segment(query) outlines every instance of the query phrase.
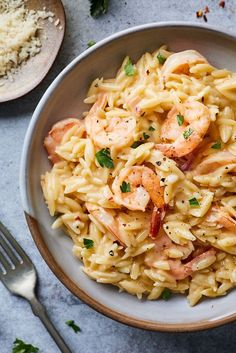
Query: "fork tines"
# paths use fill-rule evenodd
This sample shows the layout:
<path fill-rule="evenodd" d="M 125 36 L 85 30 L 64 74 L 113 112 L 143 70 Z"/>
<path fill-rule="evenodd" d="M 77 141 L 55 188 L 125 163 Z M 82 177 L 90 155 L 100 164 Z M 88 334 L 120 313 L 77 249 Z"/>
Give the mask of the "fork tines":
<path fill-rule="evenodd" d="M 2 272 L 4 273 L 11 269 L 13 269 L 17 266 L 28 260 L 28 257 L 23 250 L 12 236 L 5 226 L 0 222 L 0 263 Z"/>

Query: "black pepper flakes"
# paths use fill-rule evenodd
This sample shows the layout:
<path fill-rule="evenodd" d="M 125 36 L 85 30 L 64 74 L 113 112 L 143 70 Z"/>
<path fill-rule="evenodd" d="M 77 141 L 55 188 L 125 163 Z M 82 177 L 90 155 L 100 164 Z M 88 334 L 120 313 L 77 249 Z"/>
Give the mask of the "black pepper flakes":
<path fill-rule="evenodd" d="M 161 178 L 161 182 L 165 182 L 165 178 L 163 178 L 165 177 Z"/>
<path fill-rule="evenodd" d="M 110 250 L 109 253 L 110 256 L 114 256 L 114 251 L 112 250 Z"/>
<path fill-rule="evenodd" d="M 157 161 L 156 163 L 159 167 L 161 165 L 161 161 Z"/>
<path fill-rule="evenodd" d="M 208 22 L 207 16 L 204 14 L 203 17 L 204 21 L 207 22 Z"/>

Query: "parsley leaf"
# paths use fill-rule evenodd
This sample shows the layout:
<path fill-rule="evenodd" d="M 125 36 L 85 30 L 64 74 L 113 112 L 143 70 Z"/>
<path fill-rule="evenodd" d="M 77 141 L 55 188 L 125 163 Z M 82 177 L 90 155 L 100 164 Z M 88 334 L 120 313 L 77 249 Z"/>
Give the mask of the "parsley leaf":
<path fill-rule="evenodd" d="M 91 239 L 83 238 L 83 243 L 86 249 L 89 249 L 93 247 L 94 243 L 95 242 Z"/>
<path fill-rule="evenodd" d="M 165 63 L 166 59 L 161 53 L 158 53 L 157 58 L 160 64 L 163 65 Z"/>
<path fill-rule="evenodd" d="M 39 348 L 32 346 L 34 345 L 28 344 L 27 344 L 23 341 L 17 338 L 16 339 L 14 342 L 14 345 L 12 349 L 12 353 L 34 353 L 39 351 Z"/>
<path fill-rule="evenodd" d="M 179 114 L 176 116 L 177 120 L 179 126 L 183 125 L 184 120 L 184 116 L 180 114 Z"/>
<path fill-rule="evenodd" d="M 171 292 L 168 288 L 165 288 L 161 295 L 161 298 L 166 301 L 168 301 L 170 298 L 172 293 Z"/>
<path fill-rule="evenodd" d="M 135 68 L 133 64 L 132 63 L 131 59 L 129 58 L 125 66 L 124 65 L 124 69 L 126 76 L 134 76 L 135 72 Z"/>
<path fill-rule="evenodd" d="M 137 140 L 139 141 L 134 141 L 134 142 L 131 146 L 131 148 L 135 149 L 136 148 L 143 144 L 145 141 L 143 140 Z"/>
<path fill-rule="evenodd" d="M 109 4 L 109 0 L 90 0 L 91 5 L 90 8 L 90 14 L 95 18 L 99 16 L 100 15 L 105 14 L 107 13 Z"/>
<path fill-rule="evenodd" d="M 114 168 L 114 164 L 112 159 L 110 155 L 110 149 L 108 148 L 98 151 L 95 155 L 97 160 L 101 167 L 105 167 L 110 169 Z"/>
<path fill-rule="evenodd" d="M 187 139 L 192 135 L 193 131 L 190 127 L 189 130 L 184 131 L 183 134 L 184 139 Z"/>
<path fill-rule="evenodd" d="M 122 192 L 123 193 L 130 192 L 131 191 L 130 184 L 131 183 L 127 183 L 124 181 L 123 181 L 121 186 L 120 184 L 120 188 Z"/>
<path fill-rule="evenodd" d="M 156 129 L 152 126 L 150 126 L 148 130 L 151 131 L 155 131 Z"/>
<path fill-rule="evenodd" d="M 88 48 L 89 48 L 96 44 L 96 41 L 92 40 L 90 40 L 87 44 Z"/>
<path fill-rule="evenodd" d="M 67 325 L 73 329 L 75 333 L 77 333 L 81 331 L 80 327 L 75 324 L 74 320 L 69 320 L 65 322 Z"/>
<path fill-rule="evenodd" d="M 150 136 L 144 132 L 143 131 L 143 136 L 144 140 L 147 140 Z"/>
<path fill-rule="evenodd" d="M 218 141 L 214 143 L 211 147 L 213 149 L 221 149 L 221 142 L 219 139 Z"/>
<path fill-rule="evenodd" d="M 189 202 L 190 207 L 200 207 L 200 205 L 197 199 L 195 197 L 193 198 L 188 200 Z"/>
<path fill-rule="evenodd" d="M 143 140 L 139 140 L 135 141 L 134 142 L 131 146 L 131 148 L 135 149 L 136 148 L 145 143 L 146 143 L 146 141 L 150 136 L 144 132 L 143 133 Z"/>

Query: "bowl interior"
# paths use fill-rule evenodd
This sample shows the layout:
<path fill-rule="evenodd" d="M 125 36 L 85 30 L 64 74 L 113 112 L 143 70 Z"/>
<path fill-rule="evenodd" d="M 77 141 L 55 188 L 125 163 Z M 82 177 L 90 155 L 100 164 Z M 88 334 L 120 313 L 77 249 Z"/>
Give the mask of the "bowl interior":
<path fill-rule="evenodd" d="M 40 175 L 51 168 L 42 144 L 43 140 L 53 123 L 70 115 L 80 117 L 82 112 L 88 108 L 83 101 L 90 83 L 95 77 L 113 77 L 124 57 L 128 55 L 135 61 L 146 51 L 151 51 L 166 43 L 172 51 L 179 51 L 187 49 L 196 49 L 205 56 L 215 66 L 236 71 L 236 40 L 232 37 L 208 28 L 174 24 L 164 25 L 152 25 L 139 27 L 134 31 L 125 32 L 121 35 L 115 35 L 110 41 L 106 40 L 86 52 L 67 67 L 51 86 L 42 99 L 35 113 L 26 136 L 23 153 L 21 169 L 21 188 L 24 208 L 27 213 L 37 221 L 40 233 L 36 232 L 33 226 L 31 230 L 44 257 L 45 251 L 49 251 L 54 259 L 47 259 L 50 266 L 67 286 L 77 295 L 97 309 L 114 318 L 133 325 L 145 328 L 172 330 L 189 330 L 207 328 L 233 319 L 236 314 L 235 303 L 235 292 L 231 291 L 227 296 L 212 300 L 206 299 L 192 309 L 188 304 L 185 296 L 176 295 L 169 302 L 157 301 L 139 301 L 136 297 L 120 292 L 112 286 L 99 284 L 89 279 L 80 269 L 81 265 L 79 261 L 72 256 L 72 241 L 61 231 L 54 231 L 50 228 L 53 221 L 49 214 L 44 202 L 40 186 Z M 65 275 L 64 277 L 57 266 L 63 269 Z"/>

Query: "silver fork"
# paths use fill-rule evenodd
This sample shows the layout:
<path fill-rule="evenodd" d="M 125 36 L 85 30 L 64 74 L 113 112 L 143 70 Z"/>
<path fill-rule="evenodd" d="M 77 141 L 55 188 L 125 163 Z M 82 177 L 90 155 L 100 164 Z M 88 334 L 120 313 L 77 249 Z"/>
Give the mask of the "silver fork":
<path fill-rule="evenodd" d="M 26 299 L 30 302 L 33 313 L 40 318 L 57 345 L 63 353 L 72 353 L 54 326 L 49 319 L 43 306 L 38 300 L 35 295 L 35 289 L 37 278 L 36 270 L 30 259 L 3 224 L 0 221 L 0 279 L 9 291 Z"/>

